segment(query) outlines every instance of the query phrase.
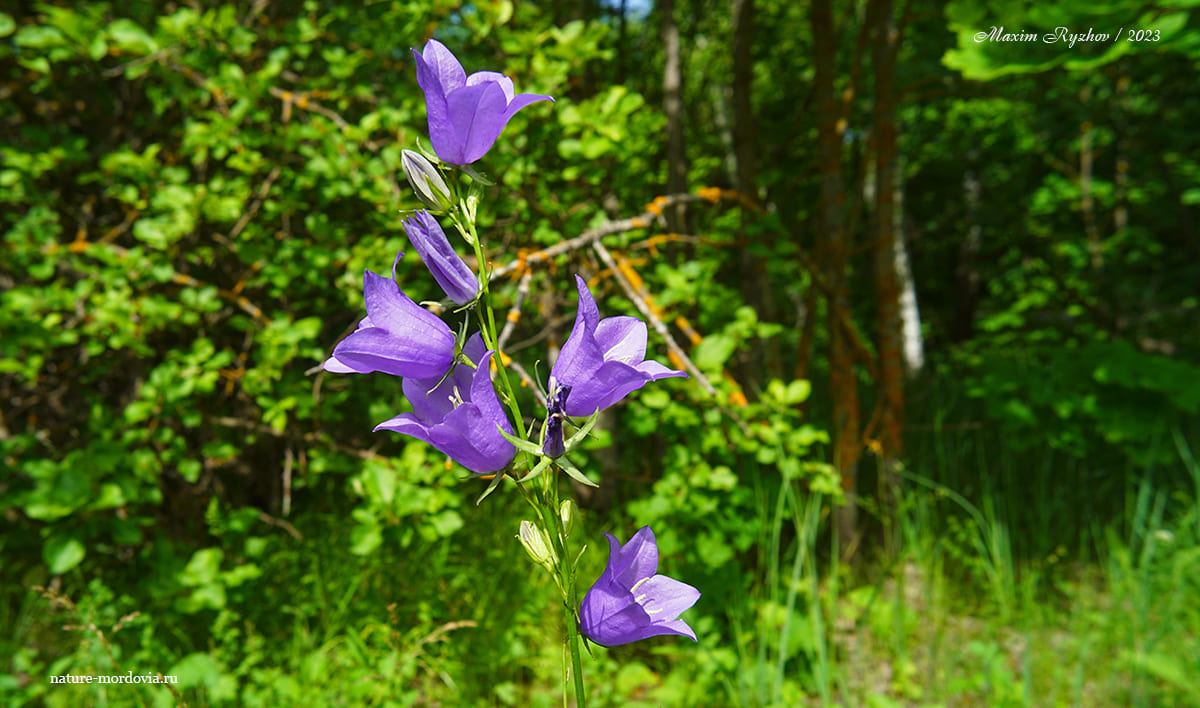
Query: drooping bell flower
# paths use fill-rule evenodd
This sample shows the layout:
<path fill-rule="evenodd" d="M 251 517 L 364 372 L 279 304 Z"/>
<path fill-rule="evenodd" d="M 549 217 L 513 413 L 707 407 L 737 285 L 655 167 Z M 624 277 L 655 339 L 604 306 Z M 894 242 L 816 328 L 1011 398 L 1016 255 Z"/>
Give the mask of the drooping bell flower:
<path fill-rule="evenodd" d="M 446 235 L 438 222 L 428 211 L 420 210 L 402 223 L 409 239 L 438 284 L 450 299 L 461 305 L 465 304 L 475 299 L 479 290 L 479 283 L 474 274 L 450 244 Z"/>
<path fill-rule="evenodd" d="M 551 375 L 560 386 L 570 386 L 570 394 L 565 401 L 564 412 L 571 416 L 589 416 L 597 410 L 607 408 L 650 381 L 668 377 L 687 376 L 684 372 L 670 369 L 655 360 L 646 361 L 647 328 L 645 323 L 633 316 L 614 316 L 601 320 L 596 304 L 583 278 L 576 275 L 579 298 L 577 314 L 573 329 L 552 368 Z"/>
<path fill-rule="evenodd" d="M 486 154 L 510 119 L 521 109 L 534 102 L 554 99 L 549 96 L 530 94 L 515 94 L 513 80 L 497 72 L 481 71 L 467 76 L 460 62 L 441 42 L 430 38 L 422 52 L 412 49 L 416 64 L 418 84 L 425 93 L 429 131 L 433 149 L 443 162 L 459 165 L 474 163 Z"/>
<path fill-rule="evenodd" d="M 702 593 L 690 585 L 657 573 L 658 553 L 655 537 L 649 526 L 642 527 L 623 547 L 612 534 L 605 533 L 610 543 L 610 554 L 606 568 L 584 598 L 580 610 L 580 623 L 583 634 L 595 643 L 606 646 L 616 646 L 658 635 L 674 634 L 688 637 L 696 641 L 696 634 L 686 622 L 678 618 L 681 613 L 694 605 Z"/>
<path fill-rule="evenodd" d="M 513 430 L 502 408 L 490 378 L 489 367 L 493 351 L 485 351 L 481 336 L 476 334 L 465 343 L 463 353 L 477 368 L 459 362 L 447 377 L 405 378 L 402 383 L 403 393 L 413 406 L 413 412 L 400 414 L 376 426 L 375 430 L 385 429 L 412 436 L 430 444 L 472 472 L 483 474 L 503 469 L 514 457 L 516 448 L 499 433 L 498 427 L 512 436 Z"/>
<path fill-rule="evenodd" d="M 455 336 L 449 327 L 437 316 L 418 305 L 403 293 L 395 281 L 395 263 L 391 280 L 368 270 L 364 272 L 364 295 L 367 314 L 354 332 L 338 343 L 329 359 L 323 363 L 323 369 L 336 373 L 369 373 L 377 371 L 404 377 L 439 377 L 448 370 L 454 359 Z"/>

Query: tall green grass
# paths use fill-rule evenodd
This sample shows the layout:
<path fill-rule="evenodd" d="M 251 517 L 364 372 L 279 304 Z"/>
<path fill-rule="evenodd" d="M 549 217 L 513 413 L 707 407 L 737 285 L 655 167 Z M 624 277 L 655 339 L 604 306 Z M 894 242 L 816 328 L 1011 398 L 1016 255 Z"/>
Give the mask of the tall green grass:
<path fill-rule="evenodd" d="M 730 705 L 759 708 L 788 705 L 899 706 L 1200 706 L 1200 466 L 1181 429 L 1171 435 L 1180 465 L 1173 469 L 1094 467 L 1047 449 L 1013 453 L 983 431 L 936 435 L 915 458 L 929 471 L 908 470 L 897 516 L 899 546 L 895 555 L 851 568 L 839 564 L 827 527 L 828 504 L 785 483 L 763 497 L 762 575 L 755 594 L 730 612 L 739 655 L 735 673 L 726 683 Z M 1090 481 L 1098 483 L 1065 495 L 1063 485 Z M 1061 468 L 1064 479 L 1046 479 Z"/>

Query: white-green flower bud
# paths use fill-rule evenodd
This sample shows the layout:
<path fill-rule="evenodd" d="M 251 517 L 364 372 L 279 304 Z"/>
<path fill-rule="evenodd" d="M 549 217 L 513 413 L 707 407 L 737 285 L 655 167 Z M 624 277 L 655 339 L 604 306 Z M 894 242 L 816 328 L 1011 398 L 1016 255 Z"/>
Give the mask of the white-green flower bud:
<path fill-rule="evenodd" d="M 559 512 L 562 523 L 564 534 L 569 537 L 573 528 L 575 516 L 574 503 L 569 498 L 560 504 Z"/>
<path fill-rule="evenodd" d="M 467 219 L 472 223 L 476 222 L 478 203 L 479 200 L 477 194 L 470 194 L 464 201 L 464 205 Z"/>
<path fill-rule="evenodd" d="M 423 203 L 431 209 L 437 211 L 449 211 L 453 206 L 450 190 L 440 173 L 429 160 L 419 153 L 405 148 L 402 152 L 401 167 L 414 191 Z"/>
<path fill-rule="evenodd" d="M 518 538 L 531 558 L 538 564 L 551 571 L 557 562 L 556 556 L 545 533 L 533 523 L 527 520 L 522 520 L 520 524 Z"/>

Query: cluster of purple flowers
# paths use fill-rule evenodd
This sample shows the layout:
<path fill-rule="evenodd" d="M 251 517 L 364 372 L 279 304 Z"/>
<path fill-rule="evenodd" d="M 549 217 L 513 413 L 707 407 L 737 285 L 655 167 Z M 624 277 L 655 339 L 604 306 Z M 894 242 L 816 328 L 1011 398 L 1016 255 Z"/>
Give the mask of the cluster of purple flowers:
<path fill-rule="evenodd" d="M 482 474 L 503 471 L 514 459 L 513 428 L 493 386 L 490 370 L 497 351 L 487 349 L 479 332 L 461 342 L 446 322 L 408 297 L 395 278 L 401 252 L 393 263 L 391 279 L 365 270 L 363 284 L 366 314 L 355 331 L 340 342 L 322 367 L 334 373 L 383 373 L 402 377 L 402 391 L 414 409 L 378 424 L 375 429 L 391 430 L 425 441 L 472 472 Z M 655 379 L 687 375 L 646 358 L 647 326 L 638 317 L 618 316 L 602 319 L 585 280 L 577 275 L 578 309 L 574 326 L 551 371 L 544 455 L 555 459 L 565 453 L 562 424 L 568 416 L 591 416 Z M 430 39 L 422 52 L 413 51 L 419 83 L 425 94 L 431 143 L 440 161 L 453 165 L 469 165 L 485 155 L 514 114 L 533 102 L 553 99 L 548 96 L 515 93 L 512 80 L 494 71 L 466 74 L 456 57 L 441 43 Z M 697 589 L 657 573 L 657 547 L 650 527 L 644 527 L 623 548 L 611 534 L 609 566 L 585 598 L 580 614 L 581 628 L 591 640 L 609 647 L 668 632 L 696 638 L 688 624 L 676 618 L 700 597 Z M 467 309 L 473 307 L 481 292 L 480 280 L 455 251 L 434 214 L 421 209 L 403 223 L 407 236 L 447 298 Z M 428 169 L 424 186 L 436 185 L 426 201 L 448 201 L 438 173 Z"/>

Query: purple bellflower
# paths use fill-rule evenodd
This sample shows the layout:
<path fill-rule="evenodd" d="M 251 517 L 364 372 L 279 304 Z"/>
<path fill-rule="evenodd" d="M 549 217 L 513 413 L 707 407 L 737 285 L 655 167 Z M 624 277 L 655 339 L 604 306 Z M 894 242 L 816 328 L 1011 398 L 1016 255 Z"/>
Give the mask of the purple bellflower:
<path fill-rule="evenodd" d="M 454 361 L 455 336 L 448 326 L 437 316 L 418 305 L 402 292 L 395 280 L 395 263 L 393 263 L 393 277 L 389 279 L 369 271 L 364 271 L 364 295 L 367 314 L 354 332 L 338 343 L 329 359 L 323 363 L 324 370 L 336 373 L 369 373 L 377 371 L 405 377 L 439 377 L 446 372 Z"/>
<path fill-rule="evenodd" d="M 439 41 L 430 38 L 422 52 L 412 50 L 416 64 L 418 84 L 425 93 L 429 132 L 434 151 L 446 163 L 464 165 L 477 161 L 488 152 L 510 119 L 521 109 L 534 102 L 554 99 L 549 96 L 530 94 L 515 94 L 513 80 L 497 72 L 481 71 L 468 76 L 457 58 Z"/>
<path fill-rule="evenodd" d="M 515 457 L 516 448 L 500 434 L 500 428 L 512 436 L 513 430 L 501 406 L 491 380 L 489 368 L 492 351 L 485 351 L 481 336 L 477 333 L 465 343 L 463 353 L 477 368 L 459 362 L 448 376 L 425 378 L 406 377 L 402 383 L 403 394 L 413 406 L 413 413 L 403 413 L 376 426 L 375 430 L 385 429 L 409 435 L 428 443 L 474 473 L 484 474 L 502 469 Z"/>
<path fill-rule="evenodd" d="M 655 537 L 649 526 L 644 526 L 623 547 L 613 535 L 605 533 L 611 548 L 606 569 L 585 596 L 580 609 L 580 623 L 583 634 L 595 643 L 605 646 L 616 646 L 663 634 L 674 634 L 688 637 L 696 641 L 696 634 L 686 622 L 678 618 L 681 613 L 694 605 L 701 594 L 695 587 L 657 573 L 658 553 Z"/>
<path fill-rule="evenodd" d="M 479 290 L 479 283 L 474 274 L 450 244 L 446 235 L 435 218 L 427 210 L 420 210 L 402 223 L 409 239 L 438 284 L 449 298 L 460 305 L 464 305 L 475 299 Z"/>
<path fill-rule="evenodd" d="M 577 314 L 573 329 L 552 368 L 551 376 L 561 386 L 571 387 L 563 406 L 564 413 L 571 416 L 590 416 L 597 410 L 607 408 L 650 381 L 667 377 L 686 376 L 685 372 L 672 370 L 657 361 L 646 361 L 647 328 L 645 323 L 633 316 L 617 316 L 601 319 L 595 302 L 583 278 L 576 275 L 579 298 Z"/>

